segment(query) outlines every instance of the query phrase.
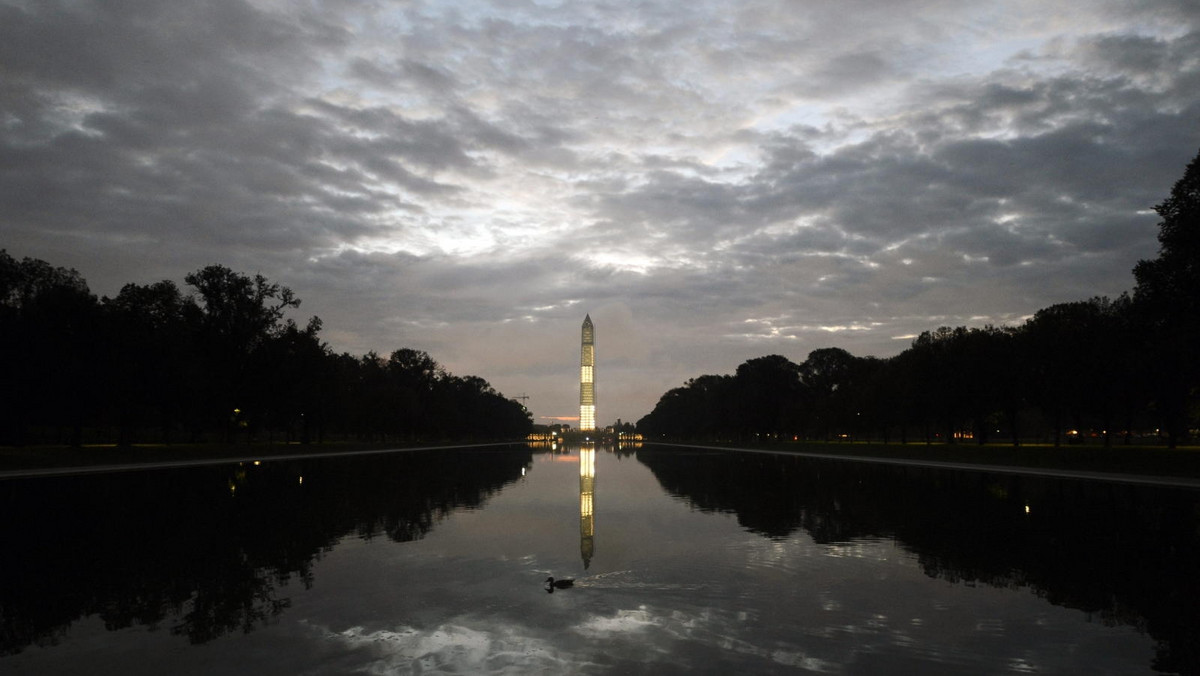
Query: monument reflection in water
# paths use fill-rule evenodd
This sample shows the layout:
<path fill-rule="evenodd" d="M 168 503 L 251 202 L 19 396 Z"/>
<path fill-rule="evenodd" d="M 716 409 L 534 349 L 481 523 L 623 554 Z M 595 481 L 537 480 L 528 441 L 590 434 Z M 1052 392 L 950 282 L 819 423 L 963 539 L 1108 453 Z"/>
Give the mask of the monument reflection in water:
<path fill-rule="evenodd" d="M 1200 673 L 1200 495 L 1196 491 L 885 466 L 647 446 L 635 454 L 589 445 L 564 453 L 520 447 L 422 452 L 43 479 L 1 479 L 0 673 L 249 674 L 340 673 L 777 673 L 783 671 L 831 673 Z M 603 539 L 596 543 L 596 474 L 604 474 Z M 547 595 L 541 584 L 548 575 L 577 578 L 575 587 Z"/>
<path fill-rule="evenodd" d="M 594 553 L 595 524 L 594 519 L 595 459 L 596 450 L 594 442 L 584 442 L 579 451 L 580 481 L 580 549 L 584 569 L 588 569 Z"/>

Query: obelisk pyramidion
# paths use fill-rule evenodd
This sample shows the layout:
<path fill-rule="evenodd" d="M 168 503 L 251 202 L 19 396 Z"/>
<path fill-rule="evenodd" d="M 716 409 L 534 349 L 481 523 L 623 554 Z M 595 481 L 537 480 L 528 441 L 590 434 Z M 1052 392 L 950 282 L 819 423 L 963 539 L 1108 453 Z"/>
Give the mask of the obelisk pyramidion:
<path fill-rule="evenodd" d="M 595 403 L 594 380 L 595 355 L 594 350 L 594 328 L 589 314 L 585 316 L 582 329 L 581 371 L 580 376 L 580 431 L 595 431 Z"/>

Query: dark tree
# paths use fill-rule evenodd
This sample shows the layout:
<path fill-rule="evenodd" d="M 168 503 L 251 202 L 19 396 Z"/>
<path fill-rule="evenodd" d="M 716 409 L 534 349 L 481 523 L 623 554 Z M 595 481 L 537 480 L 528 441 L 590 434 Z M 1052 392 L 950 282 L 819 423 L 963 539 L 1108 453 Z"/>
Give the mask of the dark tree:
<path fill-rule="evenodd" d="M 263 419 L 261 382 L 253 377 L 253 361 L 259 354 L 259 347 L 287 329 L 283 319 L 285 310 L 299 306 L 300 302 L 290 289 L 270 282 L 260 274 L 252 278 L 220 265 L 211 265 L 185 277 L 186 283 L 196 289 L 203 312 L 197 330 L 199 345 L 197 355 L 207 374 L 202 410 L 205 427 L 221 427 L 223 420 L 226 440 L 232 440 L 239 429 L 268 422 Z"/>
<path fill-rule="evenodd" d="M 386 368 L 390 389 L 395 405 L 392 415 L 400 425 L 394 431 L 410 438 L 418 438 L 432 435 L 437 429 L 437 421 L 433 418 L 435 389 L 446 374 L 443 368 L 425 352 L 407 348 L 393 351 L 386 364 Z"/>
<path fill-rule="evenodd" d="M 910 350 L 914 356 L 915 373 L 926 413 L 926 440 L 937 429 L 947 443 L 954 443 L 965 416 L 965 403 L 960 394 L 965 390 L 964 381 L 969 375 L 963 371 L 965 365 L 961 349 L 963 344 L 962 338 L 966 333 L 966 328 L 940 327 L 936 330 L 923 332 L 914 341 Z"/>
<path fill-rule="evenodd" d="M 797 369 L 803 388 L 803 403 L 804 429 L 816 432 L 824 439 L 842 433 L 851 434 L 860 411 L 852 411 L 854 395 L 849 391 L 857 375 L 857 359 L 842 348 L 823 348 L 811 351 L 807 358 Z"/>
<path fill-rule="evenodd" d="M 1155 356 L 1150 369 L 1154 377 L 1155 407 L 1164 422 L 1172 448 L 1183 441 L 1189 425 L 1189 407 L 1195 403 L 1200 382 L 1200 350 L 1195 349 L 1200 336 L 1200 153 L 1188 165 L 1183 177 L 1175 184 L 1168 198 L 1154 208 L 1160 217 L 1158 238 L 1160 245 L 1159 258 L 1140 261 L 1133 270 L 1136 280 L 1134 295 L 1137 316 L 1146 334 L 1148 350 Z"/>
<path fill-rule="evenodd" d="M 191 298 L 183 296 L 176 285 L 169 280 L 145 286 L 127 283 L 115 298 L 103 298 L 108 362 L 108 380 L 111 394 L 110 409 L 118 428 L 118 445 L 133 444 L 136 429 L 155 426 L 160 429 L 162 441 L 170 441 L 172 431 L 197 403 L 191 388 L 201 375 L 194 370 L 192 332 L 199 315 L 199 309 Z"/>
<path fill-rule="evenodd" d="M 886 444 L 890 439 L 890 429 L 898 421 L 896 389 L 887 380 L 892 372 L 888 368 L 888 361 L 872 357 L 855 357 L 852 362 L 847 386 L 839 389 L 839 395 L 835 397 L 848 424 L 847 429 L 849 438 L 870 440 L 876 431 Z"/>
<path fill-rule="evenodd" d="M 800 402 L 801 380 L 799 366 L 780 355 L 769 355 L 749 360 L 738 366 L 735 375 L 735 385 L 739 431 L 746 439 L 757 436 L 776 437 L 791 434 Z"/>
<path fill-rule="evenodd" d="M 1095 427 L 1104 434 L 1106 444 L 1110 444 L 1115 425 L 1120 423 L 1129 429 L 1139 387 L 1137 368 L 1140 358 L 1129 327 L 1129 300 L 1124 296 L 1115 301 L 1100 297 L 1086 301 L 1058 304 L 1039 311 L 1021 328 L 1021 339 L 1029 355 L 1031 387 L 1030 398 L 1051 420 L 1055 445 L 1061 444 L 1063 431 L 1069 426 L 1079 432 Z"/>
<path fill-rule="evenodd" d="M 22 444 L 30 441 L 81 444 L 84 426 L 89 421 L 90 407 L 97 397 L 101 379 L 97 370 L 103 363 L 99 349 L 99 310 L 97 300 L 77 271 L 52 266 L 44 261 L 28 258 L 18 261 L 0 249 L 0 373 L 4 374 L 0 379 L 0 437 L 7 444 Z"/>
<path fill-rule="evenodd" d="M 256 395 L 249 405 L 259 412 L 272 437 L 276 429 L 282 430 L 287 441 L 297 440 L 309 444 L 315 433 L 319 440 L 323 434 L 330 394 L 333 389 L 333 363 L 328 348 L 318 337 L 322 324 L 319 318 L 313 316 L 303 330 L 290 319 L 285 322 L 283 329 L 259 345 L 253 354 L 254 358 L 251 363 L 253 381 L 258 385 L 254 390 Z"/>
<path fill-rule="evenodd" d="M 644 435 L 656 437 L 665 436 L 680 439 L 703 440 L 719 440 L 732 437 L 739 433 L 741 422 L 734 409 L 737 409 L 734 378 L 730 376 L 704 375 L 689 381 L 682 387 L 672 389 L 662 395 L 654 410 L 637 422 L 637 429 Z"/>

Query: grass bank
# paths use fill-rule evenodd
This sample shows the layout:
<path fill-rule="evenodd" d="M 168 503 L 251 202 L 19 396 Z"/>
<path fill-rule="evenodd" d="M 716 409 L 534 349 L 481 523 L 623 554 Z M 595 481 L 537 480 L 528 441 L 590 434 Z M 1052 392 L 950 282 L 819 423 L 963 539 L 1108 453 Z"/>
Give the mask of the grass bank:
<path fill-rule="evenodd" d="M 1171 449 L 1159 446 L 1096 446 L 1078 445 L 1058 447 L 1032 444 L 1015 447 L 1010 445 L 944 444 L 900 444 L 832 442 L 777 442 L 773 443 L 704 443 L 696 445 L 798 452 L 828 455 L 943 462 L 1086 472 L 1095 472 L 1151 476 L 1200 478 L 1200 447 L 1193 446 Z"/>
<path fill-rule="evenodd" d="M 198 462 L 232 459 L 269 459 L 273 457 L 308 455 L 323 455 L 444 445 L 436 443 L 389 443 L 328 442 L 319 444 L 275 443 L 136 444 L 125 448 L 112 445 L 0 447 L 0 473 L 47 469 L 86 468 L 145 465 L 153 463 Z"/>

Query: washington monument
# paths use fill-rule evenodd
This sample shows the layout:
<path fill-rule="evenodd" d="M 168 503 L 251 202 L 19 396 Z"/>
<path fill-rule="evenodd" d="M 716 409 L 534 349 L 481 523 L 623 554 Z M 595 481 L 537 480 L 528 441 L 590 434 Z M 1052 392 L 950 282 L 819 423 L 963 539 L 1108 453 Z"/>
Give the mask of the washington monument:
<path fill-rule="evenodd" d="M 579 422 L 581 431 L 595 431 L 595 415 L 594 369 L 595 365 L 594 342 L 594 328 L 589 315 L 585 315 L 585 319 L 582 326 L 582 339 L 580 385 L 580 415 Z"/>

